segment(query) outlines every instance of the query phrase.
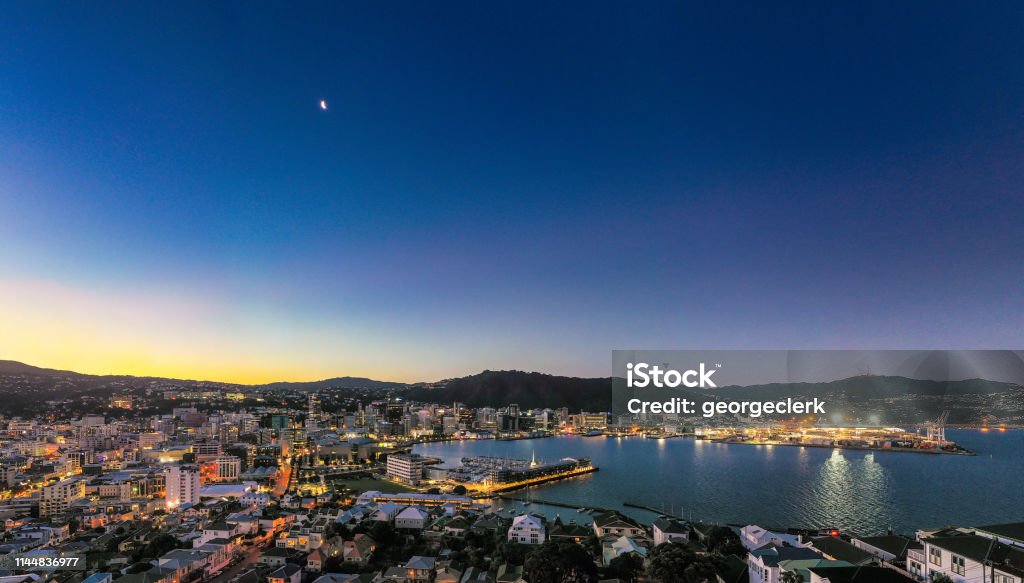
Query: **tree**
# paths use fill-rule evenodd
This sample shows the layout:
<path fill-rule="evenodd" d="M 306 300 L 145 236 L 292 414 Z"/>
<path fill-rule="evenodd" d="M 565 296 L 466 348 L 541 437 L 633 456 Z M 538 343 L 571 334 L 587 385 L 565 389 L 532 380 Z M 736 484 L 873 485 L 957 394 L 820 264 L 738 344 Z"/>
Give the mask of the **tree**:
<path fill-rule="evenodd" d="M 714 526 L 709 530 L 705 540 L 705 545 L 709 552 L 717 553 L 723 555 L 728 555 L 730 554 L 744 556 L 745 552 L 738 535 L 732 530 L 723 526 Z"/>
<path fill-rule="evenodd" d="M 134 557 L 136 561 L 145 558 L 149 559 L 156 558 L 178 547 L 180 543 L 177 538 L 169 534 L 163 533 L 157 535 L 150 540 L 148 544 L 138 549 Z"/>
<path fill-rule="evenodd" d="M 781 573 L 780 579 L 780 583 L 804 583 L 804 579 L 802 575 L 795 571 L 786 571 Z"/>
<path fill-rule="evenodd" d="M 708 558 L 698 556 L 681 543 L 671 542 L 661 544 L 654 548 L 651 554 L 648 573 L 651 577 L 664 583 L 701 583 L 715 579 L 715 568 Z"/>
<path fill-rule="evenodd" d="M 629 583 L 633 583 L 636 579 L 643 571 L 643 559 L 635 553 L 626 553 L 611 560 L 604 574 L 604 578 L 617 578 Z"/>
<path fill-rule="evenodd" d="M 527 554 L 524 566 L 524 578 L 531 583 L 597 583 L 597 568 L 591 556 L 579 545 L 569 542 L 553 542 L 549 541 Z"/>
<path fill-rule="evenodd" d="M 468 492 L 465 486 L 461 484 L 459 484 L 454 487 L 452 492 L 457 495 L 464 495 Z"/>
<path fill-rule="evenodd" d="M 510 563 L 514 565 L 522 565 L 526 559 L 527 551 L 526 546 L 510 541 L 504 541 L 496 546 L 494 553 L 494 557 L 496 564 L 506 563 Z"/>

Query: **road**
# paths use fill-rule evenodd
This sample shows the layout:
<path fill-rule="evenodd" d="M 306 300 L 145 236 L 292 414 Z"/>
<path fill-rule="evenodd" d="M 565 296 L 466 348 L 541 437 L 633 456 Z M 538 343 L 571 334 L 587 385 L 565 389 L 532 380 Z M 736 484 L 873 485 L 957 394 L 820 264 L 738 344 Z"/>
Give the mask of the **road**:
<path fill-rule="evenodd" d="M 226 583 L 243 571 L 255 564 L 258 559 L 259 555 L 265 548 L 263 545 L 254 545 L 244 556 L 242 560 L 225 571 L 219 576 L 210 580 L 206 583 Z"/>
<path fill-rule="evenodd" d="M 294 472 L 292 463 L 285 463 L 280 467 L 280 471 L 274 487 L 273 493 L 277 498 L 281 497 L 288 491 L 292 476 Z"/>

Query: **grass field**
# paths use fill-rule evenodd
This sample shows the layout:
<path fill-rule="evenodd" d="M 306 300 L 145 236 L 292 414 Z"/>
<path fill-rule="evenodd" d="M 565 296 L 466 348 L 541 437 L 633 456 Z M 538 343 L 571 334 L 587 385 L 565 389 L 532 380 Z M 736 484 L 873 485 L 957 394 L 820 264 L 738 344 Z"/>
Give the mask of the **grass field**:
<path fill-rule="evenodd" d="M 371 490 L 377 490 L 386 493 L 396 493 L 413 492 L 417 490 L 405 486 L 388 481 L 370 478 L 364 478 L 362 479 L 340 479 L 335 483 L 342 484 L 356 492 L 363 492 Z"/>

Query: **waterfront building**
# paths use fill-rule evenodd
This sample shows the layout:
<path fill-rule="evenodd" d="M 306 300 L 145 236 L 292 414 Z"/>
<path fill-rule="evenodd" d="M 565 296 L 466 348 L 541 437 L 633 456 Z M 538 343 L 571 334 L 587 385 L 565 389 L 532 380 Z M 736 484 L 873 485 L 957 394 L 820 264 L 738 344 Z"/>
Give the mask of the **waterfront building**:
<path fill-rule="evenodd" d="M 386 494 L 376 490 L 370 490 L 359 495 L 356 500 L 356 505 L 363 506 L 373 503 L 381 504 L 386 502 L 390 502 L 404 506 L 416 506 L 428 508 L 443 507 L 450 504 L 459 509 L 466 509 L 474 507 L 473 501 L 470 497 L 451 494 L 407 493 Z"/>
<path fill-rule="evenodd" d="M 417 454 L 393 454 L 388 456 L 387 463 L 387 477 L 413 486 L 417 485 L 422 481 L 424 469 L 424 458 Z"/>
<path fill-rule="evenodd" d="M 769 544 L 794 546 L 795 547 L 804 546 L 798 535 L 770 531 L 757 525 L 747 525 L 742 528 L 740 532 L 740 539 L 742 544 L 748 551 L 760 548 Z"/>

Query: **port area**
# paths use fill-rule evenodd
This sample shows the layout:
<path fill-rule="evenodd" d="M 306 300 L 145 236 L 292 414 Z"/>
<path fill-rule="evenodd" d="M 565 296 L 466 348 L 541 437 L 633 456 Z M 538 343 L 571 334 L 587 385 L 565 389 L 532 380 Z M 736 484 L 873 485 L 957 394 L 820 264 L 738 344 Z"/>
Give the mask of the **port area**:
<path fill-rule="evenodd" d="M 501 482 L 481 484 L 468 494 L 473 498 L 490 498 L 497 494 L 513 491 L 545 483 L 583 476 L 600 470 L 597 466 L 588 464 L 583 466 L 557 473 L 529 478 L 514 482 Z"/>
<path fill-rule="evenodd" d="M 427 477 L 434 483 L 440 483 L 454 488 L 460 485 L 466 489 L 466 495 L 475 498 L 487 498 L 499 493 L 512 491 L 540 484 L 583 476 L 599 470 L 587 457 L 568 457 L 552 462 L 538 461 L 535 456 L 530 459 L 523 459 L 489 456 L 462 457 L 460 465 L 450 468 L 437 466 L 427 469 Z"/>
<path fill-rule="evenodd" d="M 945 439 L 944 435 L 934 435 L 924 436 L 897 428 L 847 428 L 843 427 L 823 428 L 807 428 L 764 427 L 756 428 L 705 430 L 698 438 L 724 444 L 802 447 L 879 452 L 974 456 L 974 452 L 954 442 Z"/>

